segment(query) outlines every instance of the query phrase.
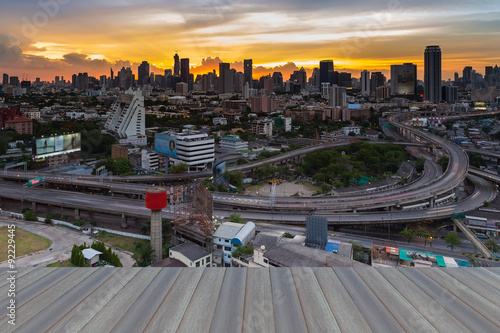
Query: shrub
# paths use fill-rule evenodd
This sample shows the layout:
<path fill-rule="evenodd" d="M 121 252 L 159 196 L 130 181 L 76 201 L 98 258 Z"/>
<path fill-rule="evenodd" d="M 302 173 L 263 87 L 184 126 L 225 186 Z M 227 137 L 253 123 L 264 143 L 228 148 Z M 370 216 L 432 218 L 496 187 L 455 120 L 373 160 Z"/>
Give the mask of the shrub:
<path fill-rule="evenodd" d="M 24 219 L 28 221 L 38 221 L 38 219 L 36 213 L 29 209 L 25 211 L 24 212 Z"/>

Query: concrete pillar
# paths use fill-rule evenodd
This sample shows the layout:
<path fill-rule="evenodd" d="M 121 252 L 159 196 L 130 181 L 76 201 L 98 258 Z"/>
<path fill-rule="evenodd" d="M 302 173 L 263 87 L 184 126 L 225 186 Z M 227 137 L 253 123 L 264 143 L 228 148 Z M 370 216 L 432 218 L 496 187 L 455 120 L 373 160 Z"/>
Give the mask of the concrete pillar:
<path fill-rule="evenodd" d="M 151 246 L 153 250 L 153 261 L 156 262 L 162 260 L 162 223 L 161 210 L 152 210 L 151 213 Z"/>
<path fill-rule="evenodd" d="M 456 224 L 453 224 L 453 232 L 457 232 L 457 228 Z"/>
<path fill-rule="evenodd" d="M 122 228 L 125 229 L 127 228 L 127 216 L 124 214 L 122 214 Z"/>
<path fill-rule="evenodd" d="M 75 215 L 75 220 L 80 220 L 80 211 L 77 207 L 74 211 Z"/>
<path fill-rule="evenodd" d="M 36 213 L 37 211 L 37 206 L 36 202 L 32 202 L 32 209 L 31 210 Z"/>
<path fill-rule="evenodd" d="M 434 198 L 431 198 L 429 201 L 429 207 L 432 208 L 434 207 Z"/>

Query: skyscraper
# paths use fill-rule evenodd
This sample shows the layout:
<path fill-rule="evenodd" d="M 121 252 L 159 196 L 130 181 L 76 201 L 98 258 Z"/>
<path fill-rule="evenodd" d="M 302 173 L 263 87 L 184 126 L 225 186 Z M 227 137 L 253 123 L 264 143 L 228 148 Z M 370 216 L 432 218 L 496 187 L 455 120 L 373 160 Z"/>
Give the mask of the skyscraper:
<path fill-rule="evenodd" d="M 396 95 L 415 95 L 417 86 L 417 66 L 411 63 L 405 63 L 402 65 L 391 65 L 391 94 Z"/>
<path fill-rule="evenodd" d="M 253 80 L 252 71 L 253 62 L 252 59 L 245 59 L 244 62 L 244 83 L 249 83 L 250 87 L 252 87 Z"/>
<path fill-rule="evenodd" d="M 370 87 L 372 92 L 375 94 L 376 92 L 376 88 L 380 87 L 385 85 L 386 81 L 386 79 L 385 75 L 381 72 L 373 72 L 371 75 L 370 83 L 371 87 Z"/>
<path fill-rule="evenodd" d="M 190 71 L 189 64 L 189 58 L 183 58 L 182 60 L 181 58 L 180 68 L 180 72 L 181 82 L 184 82 L 189 84 L 189 69 Z"/>
<path fill-rule="evenodd" d="M 175 76 L 179 76 L 180 74 L 180 68 L 179 57 L 177 53 L 174 56 L 174 74 Z"/>
<path fill-rule="evenodd" d="M 369 96 L 370 94 L 370 72 L 366 70 L 363 70 L 361 73 L 361 95 L 364 96 Z"/>
<path fill-rule="evenodd" d="M 463 70 L 463 83 L 466 85 L 471 83 L 472 81 L 472 72 L 473 68 L 470 66 L 466 66 Z"/>
<path fill-rule="evenodd" d="M 230 63 L 219 63 L 219 91 L 223 93 L 232 93 L 232 86 L 233 82 L 231 73 L 230 68 Z"/>
<path fill-rule="evenodd" d="M 320 84 L 323 83 L 328 83 L 333 84 L 333 79 L 334 65 L 333 60 L 323 60 L 321 61 L 320 62 Z"/>
<path fill-rule="evenodd" d="M 438 102 L 442 100 L 441 77 L 441 50 L 439 46 L 427 46 L 425 50 L 424 57 L 424 99 L 429 101 Z"/>
<path fill-rule="evenodd" d="M 147 61 L 143 61 L 138 67 L 138 85 L 141 86 L 149 83 L 150 67 L 149 63 Z"/>
<path fill-rule="evenodd" d="M 3 85 L 8 85 L 9 83 L 9 75 L 5 73 L 3 75 Z"/>

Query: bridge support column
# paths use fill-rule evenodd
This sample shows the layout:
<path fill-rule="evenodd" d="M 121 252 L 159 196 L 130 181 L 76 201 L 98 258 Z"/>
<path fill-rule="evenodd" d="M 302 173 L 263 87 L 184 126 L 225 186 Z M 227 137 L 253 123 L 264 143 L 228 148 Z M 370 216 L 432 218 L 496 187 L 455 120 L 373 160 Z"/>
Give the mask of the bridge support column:
<path fill-rule="evenodd" d="M 125 229 L 127 228 L 127 216 L 124 214 L 122 214 L 122 228 Z"/>
<path fill-rule="evenodd" d="M 432 208 L 434 207 L 434 202 L 435 204 L 434 199 L 435 198 L 431 198 L 429 202 L 429 207 Z"/>
<path fill-rule="evenodd" d="M 457 228 L 456 224 L 453 224 L 453 232 L 457 232 Z"/>
<path fill-rule="evenodd" d="M 357 209 L 355 207 L 353 210 L 353 213 L 357 213 Z"/>
<path fill-rule="evenodd" d="M 80 220 L 80 211 L 77 207 L 74 211 L 75 215 L 75 220 Z"/>
<path fill-rule="evenodd" d="M 36 213 L 37 211 L 37 206 L 36 202 L 32 202 L 32 209 L 31 210 Z"/>

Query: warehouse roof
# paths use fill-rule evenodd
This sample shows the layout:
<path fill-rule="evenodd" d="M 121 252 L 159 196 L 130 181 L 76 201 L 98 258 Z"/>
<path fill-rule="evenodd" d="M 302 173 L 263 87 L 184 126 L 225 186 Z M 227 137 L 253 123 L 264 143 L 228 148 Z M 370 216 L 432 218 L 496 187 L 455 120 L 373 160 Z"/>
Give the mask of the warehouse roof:
<path fill-rule="evenodd" d="M 19 268 L 17 274 L 16 306 L 18 314 L 15 326 L 8 324 L 5 315 L 0 324 L 1 332 L 122 332 L 381 332 L 467 332 L 498 332 L 500 327 L 500 268 L 327 268 L 93 268 L 45 268 Z M 9 272 L 3 267 L 0 271 L 0 287 L 5 289 Z M 0 306 L 6 308 L 9 301 L 6 293 L 0 301 Z"/>

